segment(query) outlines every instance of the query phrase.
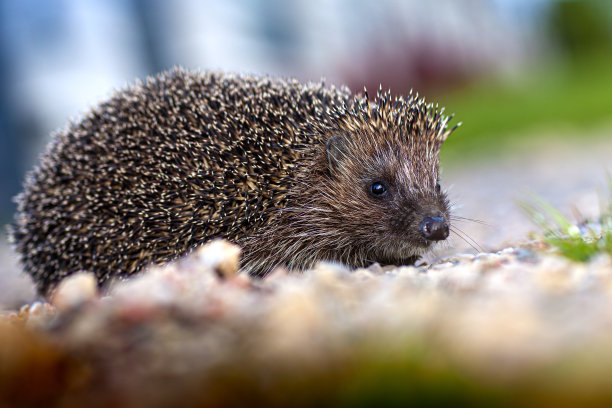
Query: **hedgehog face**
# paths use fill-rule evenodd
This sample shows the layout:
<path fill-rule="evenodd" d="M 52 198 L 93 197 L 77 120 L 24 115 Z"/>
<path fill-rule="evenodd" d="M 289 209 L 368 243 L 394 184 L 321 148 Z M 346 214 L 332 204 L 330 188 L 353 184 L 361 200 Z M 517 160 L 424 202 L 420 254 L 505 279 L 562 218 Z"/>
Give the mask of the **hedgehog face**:
<path fill-rule="evenodd" d="M 336 200 L 332 207 L 336 215 L 343 220 L 338 227 L 344 229 L 346 234 L 355 237 L 354 244 L 368 260 L 388 264 L 400 264 L 414 261 L 413 257 L 426 251 L 433 243 L 446 239 L 449 234 L 449 205 L 446 195 L 442 192 L 438 178 L 438 157 L 425 149 L 420 149 L 418 144 L 405 142 L 400 139 L 387 137 L 367 138 L 340 134 L 330 137 L 326 146 L 328 160 L 332 201 Z"/>

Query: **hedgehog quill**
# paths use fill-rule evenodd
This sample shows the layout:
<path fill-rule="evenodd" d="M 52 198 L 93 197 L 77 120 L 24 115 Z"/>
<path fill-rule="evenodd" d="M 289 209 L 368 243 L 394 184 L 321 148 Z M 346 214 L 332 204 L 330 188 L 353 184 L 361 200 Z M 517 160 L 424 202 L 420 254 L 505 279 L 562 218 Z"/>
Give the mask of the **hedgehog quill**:
<path fill-rule="evenodd" d="M 439 149 L 453 129 L 448 127 L 449 116 L 411 93 L 407 98 L 394 98 L 382 91 L 370 102 L 367 95 L 352 97 L 348 89 L 287 79 L 208 72 L 192 72 L 176 68 L 118 92 L 80 120 L 57 132 L 38 166 L 27 175 L 24 191 L 17 197 L 18 211 L 10 233 L 25 271 L 32 276 L 43 294 L 68 275 L 81 270 L 95 273 L 101 286 L 110 278 L 133 275 L 149 265 L 166 263 L 183 255 L 212 238 L 223 237 L 243 247 L 242 270 L 261 277 L 279 264 L 300 271 L 321 260 L 338 261 L 355 268 L 377 262 L 384 264 L 411 264 L 435 243 L 448 237 L 450 224 L 449 202 L 439 183 Z"/>

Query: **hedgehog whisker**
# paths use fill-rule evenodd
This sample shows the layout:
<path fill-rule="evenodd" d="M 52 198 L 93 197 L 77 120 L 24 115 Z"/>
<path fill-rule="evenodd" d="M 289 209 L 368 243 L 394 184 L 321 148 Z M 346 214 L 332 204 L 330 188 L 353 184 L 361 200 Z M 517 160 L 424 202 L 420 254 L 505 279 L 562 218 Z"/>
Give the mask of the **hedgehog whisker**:
<path fill-rule="evenodd" d="M 470 242 L 464 237 L 457 232 L 452 229 L 451 230 L 452 232 L 456 234 L 457 238 L 458 237 L 466 243 L 474 250 L 477 252 L 481 252 Z"/>
<path fill-rule="evenodd" d="M 451 220 L 455 220 L 461 222 L 471 222 L 490 227 L 492 227 L 492 224 L 482 220 L 464 217 L 454 215 L 450 217 Z"/>
<path fill-rule="evenodd" d="M 451 201 L 449 204 L 450 207 L 453 212 L 461 208 L 463 206 L 456 201 Z"/>
<path fill-rule="evenodd" d="M 454 233 L 475 250 L 478 252 L 484 252 L 484 250 L 476 241 L 463 231 L 455 226 L 451 227 L 451 229 L 452 233 Z"/>
<path fill-rule="evenodd" d="M 451 228 L 452 231 L 456 233 L 461 233 L 477 246 L 482 252 L 483 250 L 482 246 L 467 233 L 466 232 L 455 225 L 454 224 Z"/>

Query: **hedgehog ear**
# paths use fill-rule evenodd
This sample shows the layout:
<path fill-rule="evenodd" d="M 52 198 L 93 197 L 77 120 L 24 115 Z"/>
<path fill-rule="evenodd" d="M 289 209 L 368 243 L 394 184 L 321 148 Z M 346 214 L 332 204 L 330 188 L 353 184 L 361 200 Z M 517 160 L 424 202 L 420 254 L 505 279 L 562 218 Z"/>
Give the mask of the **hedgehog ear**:
<path fill-rule="evenodd" d="M 326 146 L 326 150 L 328 161 L 330 174 L 333 176 L 338 175 L 341 171 L 343 167 L 343 163 L 349 155 L 349 140 L 343 135 L 332 135 L 327 141 Z"/>

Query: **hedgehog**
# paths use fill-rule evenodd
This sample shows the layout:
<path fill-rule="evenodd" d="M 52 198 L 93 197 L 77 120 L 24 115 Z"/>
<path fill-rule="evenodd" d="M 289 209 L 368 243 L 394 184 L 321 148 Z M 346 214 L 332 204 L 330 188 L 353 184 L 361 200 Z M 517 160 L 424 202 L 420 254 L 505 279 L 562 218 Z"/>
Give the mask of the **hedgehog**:
<path fill-rule="evenodd" d="M 66 276 L 82 270 L 94 273 L 101 287 L 111 278 L 126 278 L 149 266 L 173 261 L 213 238 L 226 238 L 242 247 L 241 269 L 254 276 L 263 276 L 278 266 L 297 271 L 305 270 L 319 261 L 339 262 L 353 268 L 373 264 L 412 264 L 434 244 L 449 237 L 450 204 L 439 182 L 439 152 L 442 144 L 455 127 L 448 128 L 450 117 L 412 92 L 405 99 L 380 90 L 372 101 L 366 92 L 354 95 L 346 88 L 275 77 L 186 70 L 175 68 L 116 92 L 80 119 L 54 134 L 38 165 L 27 175 L 23 191 L 16 199 L 19 208 L 9 234 L 25 271 L 32 276 L 40 293 L 45 294 Z"/>

